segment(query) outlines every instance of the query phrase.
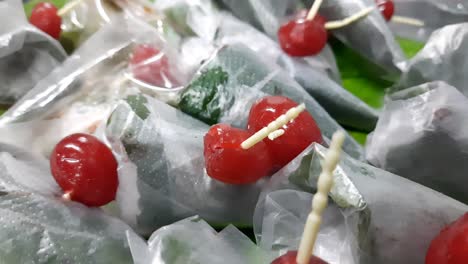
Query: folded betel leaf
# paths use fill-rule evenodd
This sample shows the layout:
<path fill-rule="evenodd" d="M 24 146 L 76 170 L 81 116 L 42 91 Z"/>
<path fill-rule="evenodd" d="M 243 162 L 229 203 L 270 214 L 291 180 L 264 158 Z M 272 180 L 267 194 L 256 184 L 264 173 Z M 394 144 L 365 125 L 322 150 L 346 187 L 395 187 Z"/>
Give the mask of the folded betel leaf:
<path fill-rule="evenodd" d="M 27 20 L 25 16 L 21 0 L 4 0 L 0 2 L 0 16 L 3 20 L 0 24 L 0 79 L 2 80 L 0 84 L 0 104 L 8 105 L 12 104 L 31 89 L 32 89 L 37 82 L 48 74 L 66 58 L 66 53 L 58 42 L 40 30 L 30 24 Z"/>
<path fill-rule="evenodd" d="M 423 263 L 429 244 L 445 225 L 452 222 L 468 210 L 468 206 L 440 193 L 406 179 L 343 155 L 334 173 L 334 185 L 329 193 L 330 203 L 325 212 L 325 218 L 321 224 L 320 231 L 314 254 L 332 263 Z M 318 176 L 322 172 L 321 163 L 327 150 L 318 144 L 314 144 L 287 166 L 273 176 L 266 190 L 262 193 L 255 212 L 254 229 L 260 246 L 266 250 L 272 250 L 278 255 L 290 249 L 297 249 L 306 218 L 311 209 L 311 196 L 302 192 L 315 193 Z"/>
<path fill-rule="evenodd" d="M 414 0 L 410 1 L 404 0 L 393 0 L 395 4 L 395 15 L 406 17 L 412 19 L 416 19 L 418 23 L 403 23 L 391 21 L 389 25 L 393 32 L 398 36 L 424 42 L 429 38 L 432 32 L 444 26 L 464 22 L 468 20 L 468 6 L 464 0 L 447 1 L 431 0 Z"/>
<path fill-rule="evenodd" d="M 288 0 L 284 1 L 278 0 L 252 0 L 246 1 L 218 0 L 240 20 L 250 24 L 259 30 L 264 32 L 273 40 L 277 40 L 278 31 L 281 25 L 286 22 L 292 17 L 297 16 L 299 12 L 303 10 L 304 7 L 300 0 Z M 299 60 L 304 60 L 312 67 L 327 74 L 332 79 L 339 83 L 341 82 L 340 74 L 336 65 L 335 58 L 331 49 L 327 44 L 321 52 L 313 56 L 309 56 L 298 59 Z M 251 41 L 248 46 L 252 49 L 257 45 L 255 41 Z M 290 61 L 291 59 L 286 53 L 284 56 L 289 58 Z M 267 51 L 261 50 L 262 53 Z"/>
<path fill-rule="evenodd" d="M 433 82 L 404 90 L 394 94 L 384 107 L 382 115 L 372 136 L 368 138 L 366 156 L 369 161 L 374 165 L 402 176 L 434 189 L 463 202 L 468 204 L 468 195 L 465 191 L 468 187 L 468 181 L 466 174 L 468 167 L 466 160 L 468 156 L 468 127 L 465 123 L 468 119 L 468 99 L 455 88 L 443 82 Z"/>
<path fill-rule="evenodd" d="M 422 50 L 414 57 L 409 61 L 403 74 L 400 80 L 392 89 L 393 91 L 405 89 L 414 86 L 434 81 L 443 81 L 452 86 L 460 90 L 463 94 L 468 95 L 468 84 L 466 76 L 466 63 L 467 55 L 466 51 L 468 47 L 468 23 L 462 23 L 447 26 L 435 31 L 431 36 Z"/>
<path fill-rule="evenodd" d="M 342 28 L 330 31 L 332 34 L 359 54 L 384 70 L 383 74 L 388 78 L 396 78 L 401 74 L 402 66 L 406 59 L 404 54 L 394 37 L 385 20 L 377 7 L 368 16 Z M 337 0 L 324 1 L 319 12 L 323 16 L 329 21 L 340 20 L 348 17 L 366 8 L 375 6 L 374 0 L 347 0 L 345 1 Z"/>
<path fill-rule="evenodd" d="M 89 39 L 70 57 L 64 62 L 62 66 L 37 83 L 35 87 L 3 115 L 0 119 L 0 125 L 37 119 L 45 119 L 63 114 L 75 101 L 86 102 L 90 105 L 97 104 L 101 105 L 107 102 L 112 102 L 119 98 L 129 90 L 137 89 L 154 96 L 168 97 L 177 91 L 176 82 L 185 82 L 185 74 L 177 74 L 179 72 L 173 61 L 177 61 L 177 56 L 173 57 L 171 46 L 164 42 L 158 31 L 147 23 L 134 18 L 122 16 L 116 23 L 107 25 Z M 153 57 L 158 58 L 154 62 L 142 65 L 142 61 Z M 153 82 L 164 83 L 157 86 Z"/>
<path fill-rule="evenodd" d="M 299 0 L 250 0 L 246 1 L 224 0 L 217 0 L 223 5 L 229 9 L 233 14 L 242 20 L 251 24 L 271 37 L 275 39 L 279 28 L 284 21 L 285 17 L 293 15 L 299 8 L 303 7 Z"/>
<path fill-rule="evenodd" d="M 237 127 L 245 127 L 251 105 L 258 99 L 268 95 L 283 95 L 299 103 L 304 102 L 309 113 L 314 117 L 324 136 L 329 138 L 337 130 L 342 129 L 336 121 L 298 84 L 292 79 L 280 68 L 264 60 L 255 53 L 243 45 L 236 44 L 222 47 L 205 64 L 200 70 L 199 74 L 195 77 L 182 94 L 179 107 L 183 111 L 209 124 L 224 122 Z M 344 147 L 347 153 L 355 157 L 360 158 L 362 154 L 362 149 L 356 141 L 348 135 Z"/>
<path fill-rule="evenodd" d="M 268 263 L 272 260 L 248 238 L 232 225 L 227 227 L 218 233 L 207 223 L 198 216 L 193 216 L 161 228 L 153 233 L 147 243 L 141 239 L 133 235 L 129 235 L 129 242 L 134 260 L 134 264 L 148 264 L 152 263 L 169 264 L 182 264 L 187 263 L 202 264 L 214 264 L 219 263 L 234 264 L 243 263 L 247 264 Z"/>
<path fill-rule="evenodd" d="M 276 62 L 287 70 L 289 74 L 297 80 L 339 123 L 359 130 L 370 131 L 374 129 L 378 117 L 378 113 L 349 92 L 327 77 L 327 75 L 339 81 L 339 76 L 333 54 L 328 47 L 317 56 L 311 56 L 303 58 L 293 58 L 284 53 L 277 43 L 267 36 L 250 25 L 234 17 L 226 12 L 216 10 L 209 0 L 196 2 L 184 1 L 175 2 L 171 1 L 157 1 L 156 6 L 162 7 L 165 12 L 170 14 L 183 13 L 183 18 L 177 26 L 191 28 L 202 40 L 196 42 L 193 37 L 188 44 L 183 46 L 183 52 L 186 51 L 188 59 L 193 58 L 193 54 L 201 55 L 213 48 L 206 41 L 222 45 L 243 44 L 272 62 Z M 205 58 L 210 57 L 204 54 Z"/>
<path fill-rule="evenodd" d="M 260 180 L 253 184 L 243 185 L 229 185 L 213 179 L 208 176 L 205 170 L 203 137 L 210 127 L 206 124 L 160 101 L 141 95 L 134 95 L 121 102 L 114 111 L 108 121 L 106 136 L 118 158 L 119 164 L 119 178 L 121 183 L 119 187 L 116 200 L 120 211 L 119 215 L 139 232 L 143 234 L 149 234 L 159 227 L 169 224 L 195 214 L 199 215 L 209 222 L 218 224 L 235 223 L 239 225 L 251 225 L 253 212 L 261 187 L 265 181 Z"/>
<path fill-rule="evenodd" d="M 92 209 L 79 204 L 61 199 L 58 195 L 58 187 L 50 174 L 47 160 L 30 154 L 23 150 L 0 143 L 0 237 L 2 244 L 0 251 L 0 259 L 2 263 L 128 263 L 132 263 L 131 253 L 126 239 L 125 232 L 133 233 L 130 227 L 122 222 L 107 215 L 98 209 Z"/>
<path fill-rule="evenodd" d="M 300 58 L 293 58 L 284 53 L 278 45 L 272 40 L 251 26 L 226 13 L 223 12 L 220 26 L 218 27 L 217 39 L 220 43 L 226 45 L 239 43 L 247 46 L 255 52 L 265 58 L 282 66 L 290 76 L 294 78 L 298 83 L 322 105 L 329 114 L 341 124 L 361 130 L 370 131 L 374 128 L 378 118 L 378 112 L 373 109 L 332 80 L 327 76 L 332 73 L 332 68 L 336 68 L 335 63 L 333 66 L 324 59 L 319 56 Z"/>

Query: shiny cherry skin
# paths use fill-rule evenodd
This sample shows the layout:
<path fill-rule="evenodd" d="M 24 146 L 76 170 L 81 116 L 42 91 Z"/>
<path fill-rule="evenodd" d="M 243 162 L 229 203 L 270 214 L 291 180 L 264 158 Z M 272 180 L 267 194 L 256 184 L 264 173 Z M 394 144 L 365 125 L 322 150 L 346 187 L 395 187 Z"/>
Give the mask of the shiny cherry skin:
<path fill-rule="evenodd" d="M 322 139 L 321 132 L 311 114 L 305 111 L 296 118 L 281 128 L 286 132 L 283 135 L 273 140 L 267 138 L 263 139 L 271 154 L 275 171 L 285 166 L 305 149 L 313 142 L 321 143 Z M 281 115 L 286 113 L 290 109 L 298 105 L 295 101 L 283 96 L 267 96 L 257 101 L 251 108 L 248 121 L 248 129 L 252 134 L 266 126 Z"/>
<path fill-rule="evenodd" d="M 377 5 L 378 5 L 379 9 L 383 16 L 387 21 L 390 21 L 394 14 L 395 8 L 395 6 L 393 0 L 375 0 Z"/>
<path fill-rule="evenodd" d="M 246 150 L 241 148 L 241 143 L 252 135 L 247 131 L 235 128 L 225 124 L 218 124 L 211 127 L 204 138 L 204 155 L 207 174 L 211 177 L 222 182 L 230 184 L 249 184 L 255 182 L 268 174 L 272 166 L 270 155 L 264 142 L 260 142 L 251 148 Z"/>
<path fill-rule="evenodd" d="M 178 85 L 177 81 L 172 76 L 169 70 L 170 68 L 168 59 L 163 52 L 152 46 L 147 44 L 140 44 L 135 47 L 132 54 L 130 61 L 131 68 L 134 76 L 138 79 L 149 84 L 154 85 L 159 87 L 170 88 Z"/>
<path fill-rule="evenodd" d="M 278 32 L 278 38 L 280 46 L 285 52 L 291 56 L 308 56 L 318 54 L 326 45 L 328 38 L 328 34 L 325 28 L 325 19 L 318 14 L 314 19 L 308 20 L 301 18 L 293 20 L 281 26 Z"/>
<path fill-rule="evenodd" d="M 271 264 L 297 264 L 296 259 L 297 255 L 297 251 L 288 251 L 287 253 L 274 260 Z M 327 262 L 313 255 L 312 255 L 310 259 L 309 264 L 328 264 Z"/>
<path fill-rule="evenodd" d="M 31 24 L 35 26 L 43 31 L 55 39 L 59 39 L 61 31 L 61 17 L 57 14 L 58 10 L 53 4 L 46 2 L 39 2 L 33 9 L 29 20 Z"/>
<path fill-rule="evenodd" d="M 114 200 L 117 192 L 118 184 L 117 162 L 110 149 L 103 143 L 93 136 L 88 134 L 77 133 L 68 136 L 62 139 L 55 147 L 50 157 L 50 163 L 52 175 L 65 194 L 69 194 L 70 199 L 84 204 L 91 207 L 102 206 Z"/>
<path fill-rule="evenodd" d="M 427 264 L 464 264 L 468 263 L 468 213 L 465 213 L 463 216 L 443 229 L 432 241 L 427 252 L 425 262 Z"/>

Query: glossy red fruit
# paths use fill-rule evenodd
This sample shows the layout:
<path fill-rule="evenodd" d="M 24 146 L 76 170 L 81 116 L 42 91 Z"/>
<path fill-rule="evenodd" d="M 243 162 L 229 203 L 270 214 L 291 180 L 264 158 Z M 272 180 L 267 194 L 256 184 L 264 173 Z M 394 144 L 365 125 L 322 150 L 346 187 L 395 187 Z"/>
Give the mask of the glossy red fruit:
<path fill-rule="evenodd" d="M 33 9 L 29 20 L 31 24 L 37 27 L 55 39 L 59 39 L 61 31 L 61 17 L 57 14 L 58 10 L 53 4 L 46 2 L 41 2 L 36 5 Z"/>
<path fill-rule="evenodd" d="M 297 264 L 296 259 L 297 255 L 297 251 L 288 251 L 287 253 L 274 260 L 271 264 Z M 309 264 L 328 264 L 327 262 L 313 255 L 312 255 L 310 259 Z"/>
<path fill-rule="evenodd" d="M 273 140 L 267 138 L 263 139 L 271 154 L 275 171 L 283 167 L 291 161 L 313 142 L 321 143 L 322 139 L 321 132 L 311 114 L 305 111 L 296 118 L 281 128 L 286 132 L 283 135 Z M 257 101 L 251 108 L 248 121 L 248 129 L 252 134 L 263 128 L 293 107 L 299 105 L 289 98 L 282 96 L 267 96 Z"/>
<path fill-rule="evenodd" d="M 131 57 L 130 62 L 131 68 L 134 76 L 138 79 L 149 84 L 154 85 L 159 87 L 170 88 L 174 87 L 178 85 L 177 81 L 172 76 L 170 72 L 170 66 L 168 59 L 163 52 L 154 47 L 150 45 L 144 44 L 136 46 Z"/>
<path fill-rule="evenodd" d="M 395 9 L 395 8 L 393 0 L 375 0 L 377 5 L 378 5 L 380 11 L 385 19 L 388 21 L 392 19 Z"/>
<path fill-rule="evenodd" d="M 468 213 L 465 213 L 463 216 L 443 229 L 437 237 L 433 239 L 426 255 L 425 264 L 464 264 L 468 263 Z"/>
<path fill-rule="evenodd" d="M 319 15 L 317 15 L 313 20 L 299 19 L 293 20 L 281 26 L 278 32 L 278 36 L 279 44 L 286 53 L 292 56 L 307 56 L 319 53 L 326 45 L 328 38 L 328 34 L 325 28 L 325 19 Z"/>
<path fill-rule="evenodd" d="M 111 151 L 107 146 L 92 135 L 77 133 L 66 137 L 59 142 L 55 147 L 50 157 L 50 163 L 52 174 L 58 184 L 66 194 L 70 194 L 70 199 L 84 204 L 88 206 L 101 206 L 106 204 L 115 199 L 118 183 L 117 162 Z"/>
<path fill-rule="evenodd" d="M 240 144 L 252 135 L 246 131 L 235 128 L 225 124 L 218 124 L 210 128 L 204 138 L 204 155 L 207 174 L 211 177 L 222 182 L 232 184 L 247 184 L 252 183 L 267 175 L 271 169 L 272 165 L 269 153 L 265 143 L 260 142 L 251 148 L 247 150 L 242 149 Z"/>

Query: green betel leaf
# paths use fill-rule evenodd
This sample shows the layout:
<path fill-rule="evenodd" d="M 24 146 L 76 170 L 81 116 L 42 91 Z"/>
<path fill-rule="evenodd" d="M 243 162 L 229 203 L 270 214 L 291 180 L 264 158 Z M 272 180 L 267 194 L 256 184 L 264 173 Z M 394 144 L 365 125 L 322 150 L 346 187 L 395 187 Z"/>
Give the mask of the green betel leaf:
<path fill-rule="evenodd" d="M 214 67 L 203 72 L 193 81 L 189 85 L 182 95 L 179 107 L 182 111 L 210 125 L 217 123 L 220 117 L 221 112 L 220 97 L 218 92 L 227 82 L 230 76 L 220 67 Z"/>
<path fill-rule="evenodd" d="M 144 120 L 148 117 L 150 113 L 148 109 L 145 105 L 147 103 L 147 99 L 142 95 L 140 94 L 138 95 L 131 95 L 126 98 L 127 103 L 129 104 L 132 109 L 137 115 L 139 117 L 143 120 Z"/>

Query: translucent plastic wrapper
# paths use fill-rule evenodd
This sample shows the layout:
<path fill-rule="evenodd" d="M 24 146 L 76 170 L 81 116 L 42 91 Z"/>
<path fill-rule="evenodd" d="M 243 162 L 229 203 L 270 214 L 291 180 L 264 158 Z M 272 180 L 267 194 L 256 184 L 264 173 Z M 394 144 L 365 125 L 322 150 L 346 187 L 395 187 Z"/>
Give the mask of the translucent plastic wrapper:
<path fill-rule="evenodd" d="M 388 77 L 393 77 L 398 76 L 401 72 L 402 66 L 406 59 L 399 45 L 395 39 L 385 20 L 377 8 L 366 17 L 358 21 L 339 29 L 332 30 L 331 33 L 358 53 L 383 69 Z M 323 2 L 320 12 L 328 21 L 339 20 L 350 16 L 368 7 L 375 6 L 374 0 L 328 0 Z"/>
<path fill-rule="evenodd" d="M 157 228 L 196 214 L 213 223 L 221 224 L 234 223 L 241 225 L 251 225 L 254 208 L 264 180 L 260 180 L 253 184 L 247 185 L 230 185 L 214 180 L 207 175 L 205 170 L 203 137 L 208 130 L 209 126 L 160 101 L 139 95 L 131 95 L 119 104 L 108 121 L 106 135 L 119 161 L 119 176 L 120 184 L 116 200 L 119 208 L 119 216 L 136 229 L 139 233 L 148 235 Z"/>
<path fill-rule="evenodd" d="M 449 1 L 431 0 L 394 0 L 395 4 L 395 15 L 397 15 L 419 20 L 425 24 L 423 25 L 414 25 L 392 22 L 389 24 L 391 29 L 397 35 L 406 38 L 424 42 L 427 40 L 432 32 L 444 26 L 468 21 L 468 3 L 464 0 L 453 0 Z"/>
<path fill-rule="evenodd" d="M 75 5 L 62 16 L 62 31 L 60 41 L 68 51 L 72 51 L 78 47 L 102 27 L 111 23 L 118 23 L 120 17 L 122 13 L 133 16 L 152 23 L 152 24 L 161 26 L 162 16 L 150 7 L 149 3 L 145 0 L 84 0 Z"/>
<path fill-rule="evenodd" d="M 136 90 L 170 101 L 183 88 L 178 84 L 185 82 L 187 77 L 176 67 L 177 55 L 152 27 L 136 19 L 128 19 L 121 17 L 118 23 L 105 26 L 84 44 L 56 70 L 36 84 L 34 88 L 4 114 L 0 118 L 0 141 L 30 147 L 37 143 L 44 146 L 39 152 L 48 152 L 62 137 L 74 132 L 84 132 L 93 133 L 97 126 L 105 120 L 119 99 Z M 149 51 L 149 60 L 142 59 Z M 159 81 L 158 86 L 154 84 Z"/>
<path fill-rule="evenodd" d="M 468 58 L 467 50 L 468 48 L 468 23 L 461 23 L 444 27 L 434 32 L 422 50 L 409 61 L 406 69 L 399 82 L 392 90 L 399 90 L 434 81 L 444 81 L 460 90 L 464 94 L 468 97 L 468 78 L 466 78 L 467 65 L 466 62 Z"/>
<path fill-rule="evenodd" d="M 393 99 L 385 105 L 382 116 L 378 123 L 376 129 L 368 140 L 366 157 L 374 165 L 395 173 L 439 191 L 463 202 L 468 204 L 468 195 L 466 191 L 468 187 L 468 165 L 466 161 L 468 157 L 468 99 L 453 87 L 443 82 L 433 82 L 405 90 L 393 95 Z"/>
<path fill-rule="evenodd" d="M 198 54 L 203 54 L 207 58 L 206 51 L 214 51 L 217 45 L 229 45 L 238 43 L 247 46 L 255 52 L 271 62 L 275 62 L 281 66 L 293 77 L 341 124 L 362 130 L 372 131 L 377 121 L 378 113 L 328 77 L 333 76 L 339 80 L 339 74 L 335 74 L 336 65 L 330 49 L 326 49 L 320 56 L 301 58 L 293 58 L 284 53 L 278 45 L 270 38 L 250 25 L 234 17 L 226 12 L 216 10 L 209 0 L 195 2 L 191 1 L 171 1 L 163 0 L 156 2 L 156 8 L 162 8 L 165 14 L 177 23 L 175 27 L 184 34 L 192 33 L 198 35 L 200 39 L 193 37 L 183 45 L 184 59 L 190 60 Z M 325 59 L 329 51 L 331 60 Z M 199 58 L 193 61 L 200 62 Z"/>
<path fill-rule="evenodd" d="M 0 251 L 0 259 L 2 263 L 131 263 L 132 259 L 125 232 L 133 233 L 131 228 L 122 222 L 107 215 L 98 209 L 91 209 L 77 203 L 62 200 L 58 196 L 58 187 L 50 174 L 47 160 L 30 154 L 23 150 L 0 143 L 0 223 L 2 227 L 0 231 L 0 237 L 2 244 Z"/>
<path fill-rule="evenodd" d="M 249 0 L 245 1 L 225 0 L 220 0 L 217 2 L 221 2 L 237 17 L 241 20 L 251 24 L 259 30 L 265 32 L 271 39 L 276 40 L 278 31 L 281 25 L 296 15 L 303 7 L 302 3 L 298 0 Z M 302 58 L 291 59 L 288 55 L 282 56 L 289 61 L 301 61 L 320 71 L 324 72 L 332 79 L 340 83 L 341 81 L 340 76 L 333 53 L 327 44 L 322 52 L 314 56 L 310 56 Z M 258 43 L 251 39 L 247 46 L 253 49 Z M 265 53 L 265 50 L 258 50 L 262 53 Z M 279 49 L 278 45 L 273 45 Z M 236 37 L 239 39 L 242 35 Z"/>
<path fill-rule="evenodd" d="M 178 105 L 181 110 L 209 124 L 213 124 L 221 122 L 231 124 L 237 127 L 246 127 L 249 110 L 256 100 L 267 95 L 283 95 L 299 103 L 304 102 L 307 109 L 315 119 L 323 135 L 329 138 L 336 130 L 341 129 L 337 122 L 298 84 L 285 73 L 282 69 L 263 60 L 252 51 L 243 45 L 237 44 L 222 47 L 205 64 L 183 93 Z M 362 154 L 362 149 L 356 141 L 347 135 L 344 148 L 347 153 L 355 157 L 360 158 Z"/>
<path fill-rule="evenodd" d="M 65 52 L 59 43 L 55 40 L 35 27 L 28 23 L 20 0 L 2 0 L 0 3 L 0 16 L 1 20 L 0 27 L 0 104 L 12 104 L 31 89 L 38 81 L 48 74 L 66 58 Z"/>
<path fill-rule="evenodd" d="M 330 263 L 423 263 L 429 244 L 445 225 L 452 222 L 468 210 L 467 206 L 433 190 L 403 178 L 355 160 L 344 154 L 334 172 L 334 185 L 331 190 L 329 204 L 325 211 L 314 253 Z M 326 149 L 318 144 L 313 144 L 292 162 L 272 177 L 267 189 L 261 194 L 254 216 L 254 228 L 258 244 L 262 249 L 274 251 L 275 255 L 280 255 L 291 249 L 297 250 L 307 215 L 311 209 L 311 194 L 316 192 L 317 179 L 321 171 L 321 165 Z"/>
<path fill-rule="evenodd" d="M 197 216 L 194 216 L 161 228 L 153 233 L 147 243 L 134 235 L 128 235 L 129 241 L 135 264 L 149 264 L 153 263 L 164 264 L 183 264 L 187 263 L 200 264 L 215 264 L 219 263 L 232 264 L 237 264 L 242 263 L 249 264 L 270 263 L 271 259 L 266 253 L 260 249 L 247 237 L 232 225 L 230 225 L 218 233 L 208 224 Z"/>

